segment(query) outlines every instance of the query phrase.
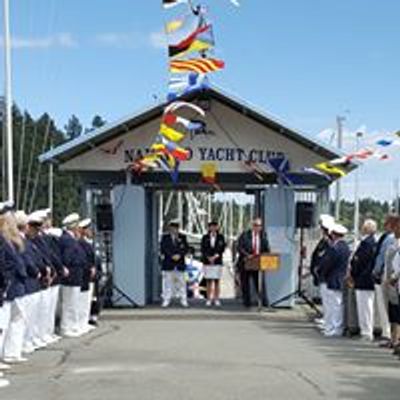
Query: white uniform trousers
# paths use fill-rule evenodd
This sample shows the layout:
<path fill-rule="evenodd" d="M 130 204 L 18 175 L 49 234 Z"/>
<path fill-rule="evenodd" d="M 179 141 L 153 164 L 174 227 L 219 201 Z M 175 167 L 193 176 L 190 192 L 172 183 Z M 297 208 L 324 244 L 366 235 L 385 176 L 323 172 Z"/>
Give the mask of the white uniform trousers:
<path fill-rule="evenodd" d="M 9 327 L 11 312 L 11 303 L 7 301 L 6 301 L 0 309 L 0 358 L 2 357 L 4 345 L 5 338 Z"/>
<path fill-rule="evenodd" d="M 4 359 L 11 358 L 21 358 L 26 326 L 26 318 L 25 311 L 26 297 L 19 297 L 12 301 L 11 304 L 10 320 L 8 329 L 5 336 L 3 348 L 3 352 L 2 356 Z"/>
<path fill-rule="evenodd" d="M 325 327 L 325 331 L 324 331 L 327 336 L 339 336 L 343 334 L 343 319 L 344 315 L 343 300 L 343 294 L 341 290 L 336 290 L 326 289 L 326 308 Z"/>
<path fill-rule="evenodd" d="M 185 273 L 177 271 L 162 271 L 162 297 L 165 302 L 170 302 L 173 297 L 178 297 L 181 301 L 185 302 L 187 299 L 187 291 L 185 277 Z"/>
<path fill-rule="evenodd" d="M 48 325 L 46 331 L 46 335 L 51 339 L 52 339 L 55 333 L 55 329 L 56 317 L 58 301 L 59 300 L 60 286 L 56 285 L 49 288 L 50 293 L 49 294 L 50 298 L 49 307 L 49 312 Z"/>
<path fill-rule="evenodd" d="M 39 293 L 41 293 L 40 297 L 40 301 L 39 320 L 37 325 L 39 337 L 40 340 L 46 343 L 48 340 L 48 327 L 50 323 L 51 317 L 51 288 L 46 288 Z"/>
<path fill-rule="evenodd" d="M 40 298 L 40 292 L 36 292 L 26 296 L 26 305 L 25 309 L 26 321 L 26 325 L 24 341 L 24 349 L 29 349 L 32 347 L 34 338 L 40 337 L 37 331 L 37 326 L 38 310 Z"/>
<path fill-rule="evenodd" d="M 382 332 L 382 337 L 389 338 L 391 337 L 391 329 L 388 314 L 388 301 L 385 292 L 384 284 L 375 284 L 375 298 L 379 323 L 380 328 L 381 326 Z"/>
<path fill-rule="evenodd" d="M 373 338 L 373 334 L 374 324 L 373 320 L 374 312 L 374 290 L 360 290 L 356 289 L 355 291 L 356 295 L 357 311 L 360 330 L 361 335 L 368 338 L 372 340 Z"/>
<path fill-rule="evenodd" d="M 326 307 L 327 300 L 326 298 L 327 284 L 325 283 L 321 283 L 320 286 L 320 294 L 322 307 L 323 319 L 323 327 L 325 327 L 326 316 L 327 312 Z"/>
<path fill-rule="evenodd" d="M 89 290 L 83 291 L 82 290 L 80 294 L 79 313 L 79 321 L 80 330 L 83 332 L 88 332 L 89 328 L 89 323 L 91 303 L 92 299 L 93 287 L 92 283 L 91 285 L 90 283 Z"/>
<path fill-rule="evenodd" d="M 79 286 L 62 286 L 61 293 L 62 291 L 62 298 L 61 319 L 60 328 L 62 334 L 80 334 L 79 306 L 81 289 Z"/>

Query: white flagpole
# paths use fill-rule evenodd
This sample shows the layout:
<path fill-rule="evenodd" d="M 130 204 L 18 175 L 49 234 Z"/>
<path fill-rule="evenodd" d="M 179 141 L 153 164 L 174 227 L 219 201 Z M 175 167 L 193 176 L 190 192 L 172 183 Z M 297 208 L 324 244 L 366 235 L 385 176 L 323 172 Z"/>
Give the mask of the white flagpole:
<path fill-rule="evenodd" d="M 4 34 L 4 43 L 5 75 L 5 112 L 6 132 L 7 154 L 7 174 L 8 196 L 8 200 L 14 204 L 14 188 L 13 165 L 13 153 L 12 112 L 12 99 L 11 78 L 12 80 L 11 71 L 11 46 L 10 29 L 9 16 L 10 12 L 9 7 L 9 0 L 3 0 Z"/>

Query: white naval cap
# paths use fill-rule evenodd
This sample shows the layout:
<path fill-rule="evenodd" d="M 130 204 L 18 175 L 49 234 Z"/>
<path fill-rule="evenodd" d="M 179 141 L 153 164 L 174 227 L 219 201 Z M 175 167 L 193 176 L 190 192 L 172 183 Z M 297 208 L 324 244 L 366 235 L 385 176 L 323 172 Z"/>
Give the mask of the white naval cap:
<path fill-rule="evenodd" d="M 330 230 L 335 223 L 335 221 L 334 217 L 328 214 L 321 214 L 319 218 L 319 222 L 322 228 L 324 228 Z"/>
<path fill-rule="evenodd" d="M 80 219 L 80 217 L 78 213 L 72 213 L 65 217 L 63 221 L 62 220 L 62 225 L 65 227 L 70 227 L 75 226 L 79 223 Z"/>
<path fill-rule="evenodd" d="M 58 237 L 58 238 L 62 236 L 63 232 L 61 228 L 51 227 L 53 228 L 49 228 L 46 230 L 46 234 L 53 236 Z"/>
<path fill-rule="evenodd" d="M 28 220 L 29 218 L 27 214 L 26 214 L 24 210 L 19 210 L 14 213 L 15 218 L 16 222 L 18 226 L 24 226 L 28 224 Z"/>
<path fill-rule="evenodd" d="M 0 214 L 6 214 L 8 212 L 13 210 L 14 208 L 14 203 L 10 202 L 11 201 L 7 201 L 5 202 L 1 202 L 0 205 Z"/>
<path fill-rule="evenodd" d="M 43 224 L 45 218 L 44 217 L 43 213 L 40 211 L 36 211 L 28 215 L 28 224 L 32 224 L 32 225 L 36 224 L 40 225 Z"/>
<path fill-rule="evenodd" d="M 49 208 L 45 208 L 47 209 L 41 209 L 37 211 L 43 213 L 43 215 L 47 216 L 45 217 L 47 218 L 51 216 L 51 209 Z"/>
<path fill-rule="evenodd" d="M 92 221 L 90 218 L 86 218 L 82 220 L 81 220 L 78 225 L 79 228 L 83 228 L 83 229 L 87 228 L 91 225 Z"/>
<path fill-rule="evenodd" d="M 335 233 L 339 235 L 346 235 L 348 233 L 348 229 L 342 225 L 337 223 L 336 223 L 332 225 L 331 229 L 330 229 L 332 233 Z"/>

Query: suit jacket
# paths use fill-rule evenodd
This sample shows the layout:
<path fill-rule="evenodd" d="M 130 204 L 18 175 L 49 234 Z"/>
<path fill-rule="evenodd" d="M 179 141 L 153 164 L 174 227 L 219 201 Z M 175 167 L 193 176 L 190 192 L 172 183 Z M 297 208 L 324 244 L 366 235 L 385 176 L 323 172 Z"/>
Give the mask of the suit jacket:
<path fill-rule="evenodd" d="M 22 253 L 22 257 L 24 261 L 26 267 L 27 273 L 27 277 L 25 281 L 25 286 L 26 294 L 31 294 L 40 291 L 41 286 L 39 276 L 42 265 L 41 266 L 42 260 L 38 250 L 35 246 L 32 241 L 25 239 L 25 248 Z"/>
<path fill-rule="evenodd" d="M 8 245 L 8 243 L 0 233 L 0 307 L 2 306 L 9 283 L 11 279 L 12 273 L 12 268 L 11 264 L 6 264 L 6 248 Z"/>
<path fill-rule="evenodd" d="M 201 245 L 201 249 L 202 261 L 204 265 L 210 265 L 210 262 L 208 258 L 213 256 L 218 255 L 213 265 L 223 265 L 223 257 L 222 257 L 226 247 L 225 239 L 223 235 L 219 233 L 216 236 L 215 243 L 213 247 L 211 245 L 211 237 L 210 232 L 202 237 Z"/>
<path fill-rule="evenodd" d="M 12 301 L 17 298 L 24 296 L 26 293 L 25 286 L 25 282 L 27 278 L 27 272 L 25 264 L 23 259 L 22 254 L 17 247 L 13 244 L 9 243 L 5 248 L 5 261 L 6 263 L 12 271 L 12 273 L 8 288 L 6 294 L 6 298 L 8 301 Z"/>
<path fill-rule="evenodd" d="M 244 264 L 246 257 L 253 254 L 253 233 L 252 229 L 247 231 L 243 232 L 238 241 L 238 247 L 239 257 L 237 266 L 239 270 L 244 269 Z M 260 232 L 260 253 L 270 252 L 270 247 L 266 232 Z"/>
<path fill-rule="evenodd" d="M 83 238 L 81 238 L 80 240 L 79 238 L 79 243 L 84 251 L 85 252 L 87 261 L 83 272 L 82 290 L 89 290 L 90 283 L 91 279 L 91 269 L 96 266 L 95 265 L 95 255 L 93 247 L 93 245 Z"/>
<path fill-rule="evenodd" d="M 373 275 L 374 263 L 375 259 L 374 256 L 376 252 L 377 243 L 374 235 L 370 235 L 361 241 L 358 247 L 351 260 L 351 275 L 353 279 L 355 289 L 364 290 L 374 290 L 374 279 Z"/>
<path fill-rule="evenodd" d="M 320 274 L 321 264 L 323 260 L 326 253 L 331 245 L 329 240 L 324 236 L 318 243 L 311 256 L 310 271 L 315 285 L 319 285 L 322 282 Z"/>
<path fill-rule="evenodd" d="M 343 290 L 344 286 L 344 283 L 347 272 L 348 265 L 351 253 L 348 244 L 343 240 L 339 240 L 329 247 L 322 261 L 321 262 L 320 275 L 323 281 L 326 282 L 328 289 L 333 290 Z"/>
<path fill-rule="evenodd" d="M 66 286 L 77 286 L 81 287 L 83 284 L 83 277 L 85 268 L 87 268 L 88 260 L 85 252 L 78 240 L 73 237 L 68 231 L 64 231 L 60 239 L 60 248 L 63 266 L 64 265 L 69 269 L 69 276 L 62 280 L 62 284 Z"/>
<path fill-rule="evenodd" d="M 169 233 L 163 235 L 160 246 L 162 262 L 162 271 L 171 271 L 175 270 L 181 271 L 185 271 L 186 267 L 185 262 L 185 256 L 188 252 L 189 248 L 186 237 L 185 235 L 179 233 L 175 243 L 173 242 L 171 234 Z M 171 258 L 175 255 L 181 255 L 179 261 L 175 261 Z"/>

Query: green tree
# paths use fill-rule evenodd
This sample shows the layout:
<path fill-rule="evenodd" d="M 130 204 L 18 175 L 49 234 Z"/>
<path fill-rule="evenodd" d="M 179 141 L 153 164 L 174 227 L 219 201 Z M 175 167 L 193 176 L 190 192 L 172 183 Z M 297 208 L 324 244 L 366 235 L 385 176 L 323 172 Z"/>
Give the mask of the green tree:
<path fill-rule="evenodd" d="M 65 133 L 66 137 L 70 140 L 74 139 L 82 134 L 83 130 L 83 127 L 80 121 L 77 116 L 73 115 L 72 115 L 69 120 L 67 124 L 66 126 L 65 124 Z"/>

